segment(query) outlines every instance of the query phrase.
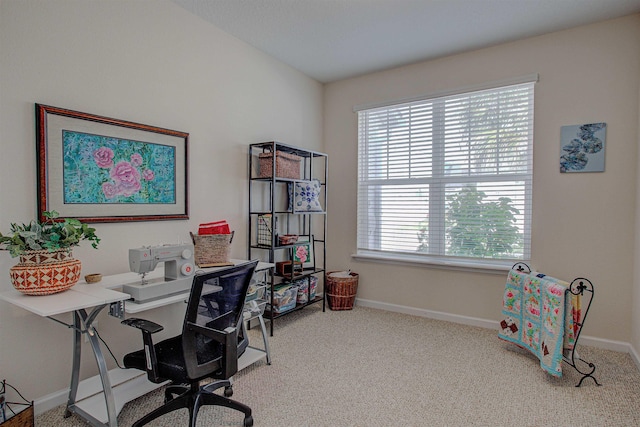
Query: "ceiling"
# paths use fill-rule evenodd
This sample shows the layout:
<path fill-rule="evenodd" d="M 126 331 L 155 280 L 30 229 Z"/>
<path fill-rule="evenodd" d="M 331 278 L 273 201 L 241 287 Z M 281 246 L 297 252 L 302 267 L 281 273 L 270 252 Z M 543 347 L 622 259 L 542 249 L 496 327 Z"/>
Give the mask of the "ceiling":
<path fill-rule="evenodd" d="M 321 82 L 325 83 L 399 66 L 449 55 L 640 12 L 640 0 L 171 0 L 219 28 Z"/>

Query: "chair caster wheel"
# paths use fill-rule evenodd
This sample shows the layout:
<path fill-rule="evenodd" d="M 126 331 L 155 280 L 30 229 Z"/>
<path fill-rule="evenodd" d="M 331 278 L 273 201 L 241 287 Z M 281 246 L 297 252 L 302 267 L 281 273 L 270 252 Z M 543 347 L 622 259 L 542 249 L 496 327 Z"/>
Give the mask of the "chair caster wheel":
<path fill-rule="evenodd" d="M 252 427 L 254 424 L 253 417 L 251 416 L 247 416 L 249 417 L 245 417 L 244 422 L 244 427 Z"/>
<path fill-rule="evenodd" d="M 226 386 L 224 390 L 224 396 L 227 397 L 231 397 L 233 394 L 233 390 L 231 386 Z"/>

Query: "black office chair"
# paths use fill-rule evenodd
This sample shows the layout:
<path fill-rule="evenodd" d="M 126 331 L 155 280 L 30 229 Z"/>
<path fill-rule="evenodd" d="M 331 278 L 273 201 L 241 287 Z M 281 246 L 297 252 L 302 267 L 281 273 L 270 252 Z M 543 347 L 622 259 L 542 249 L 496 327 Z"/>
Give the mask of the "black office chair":
<path fill-rule="evenodd" d="M 189 426 L 195 427 L 199 408 L 203 405 L 219 405 L 238 410 L 244 413 L 244 427 L 253 426 L 252 411 L 248 406 L 228 398 L 233 392 L 230 379 L 237 371 L 238 358 L 248 345 L 242 317 L 244 302 L 249 285 L 258 261 L 251 261 L 234 267 L 194 276 L 181 335 L 153 344 L 152 334 L 161 331 L 163 327 L 153 322 L 141 319 L 126 319 L 122 323 L 141 329 L 145 349 L 124 356 L 124 365 L 128 368 L 134 368 L 146 371 L 150 381 L 157 383 L 171 380 L 165 391 L 165 403 L 133 424 L 133 427 L 142 426 L 163 415 L 178 409 L 185 408 L 189 410 Z M 201 386 L 200 381 L 209 378 L 216 380 Z M 224 386 L 224 396 L 213 393 Z"/>

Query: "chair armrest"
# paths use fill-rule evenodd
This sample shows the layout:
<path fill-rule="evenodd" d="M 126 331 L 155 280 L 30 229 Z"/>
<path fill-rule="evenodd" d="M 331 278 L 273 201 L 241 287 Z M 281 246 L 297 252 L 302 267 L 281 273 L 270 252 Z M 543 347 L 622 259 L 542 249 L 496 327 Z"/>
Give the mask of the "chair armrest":
<path fill-rule="evenodd" d="M 151 333 L 151 334 L 159 332 L 163 330 L 163 326 L 151 321 L 144 319 L 135 318 L 132 318 L 121 321 L 122 324 L 136 328 L 140 329 L 144 332 L 145 331 Z"/>
<path fill-rule="evenodd" d="M 148 378 L 151 382 L 158 383 L 165 380 L 159 376 L 157 365 L 157 357 L 153 343 L 152 334 L 162 331 L 164 327 L 154 322 L 148 320 L 136 318 L 131 318 L 121 321 L 122 324 L 136 328 L 141 330 L 143 339 L 144 348 L 146 363 L 146 370 Z"/>
<path fill-rule="evenodd" d="M 222 330 L 204 327 L 188 321 L 189 328 L 206 336 L 221 344 L 223 356 L 222 357 L 221 371 L 223 378 L 227 379 L 233 376 L 238 370 L 238 328 L 228 327 L 226 329 Z"/>

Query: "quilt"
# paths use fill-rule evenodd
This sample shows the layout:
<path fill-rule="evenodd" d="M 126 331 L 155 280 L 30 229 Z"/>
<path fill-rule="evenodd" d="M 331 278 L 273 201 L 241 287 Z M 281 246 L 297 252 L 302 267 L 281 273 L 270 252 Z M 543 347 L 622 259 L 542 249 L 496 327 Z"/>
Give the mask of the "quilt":
<path fill-rule="evenodd" d="M 562 356 L 572 350 L 575 345 L 580 315 L 580 297 L 567 291 L 570 283 L 535 272 L 527 273 L 511 269 L 508 274 L 503 299 L 502 317 L 498 337 L 515 344 L 533 353 L 540 361 L 540 365 L 545 371 L 554 376 L 562 376 Z"/>

